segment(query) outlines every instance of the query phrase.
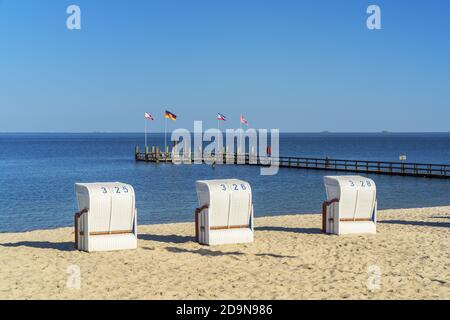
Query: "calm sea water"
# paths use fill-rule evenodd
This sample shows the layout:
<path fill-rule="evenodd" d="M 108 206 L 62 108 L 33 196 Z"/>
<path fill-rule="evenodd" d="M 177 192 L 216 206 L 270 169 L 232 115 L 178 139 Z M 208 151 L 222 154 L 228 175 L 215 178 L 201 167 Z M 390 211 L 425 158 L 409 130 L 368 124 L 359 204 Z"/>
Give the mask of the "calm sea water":
<path fill-rule="evenodd" d="M 194 182 L 199 179 L 238 178 L 250 181 L 254 194 L 255 216 L 303 213 L 319 213 L 325 196 L 322 177 L 333 172 L 281 169 L 276 176 L 260 176 L 259 168 L 247 166 L 218 166 L 213 170 L 209 165 L 183 165 L 136 163 L 133 157 L 135 144 L 143 144 L 142 134 L 0 134 L 0 232 L 10 232 L 66 226 L 72 226 L 73 215 L 77 208 L 74 190 L 74 182 L 119 181 L 132 184 L 136 189 L 139 224 L 192 221 L 197 202 Z M 400 153 L 407 154 L 409 162 L 450 163 L 450 134 L 280 134 L 281 155 L 396 161 Z M 373 175 L 373 179 L 377 183 L 379 208 L 396 208 L 450 205 L 450 181 L 421 178 L 383 176 Z M 164 138 L 162 134 L 151 134 L 148 143 L 163 146 Z"/>

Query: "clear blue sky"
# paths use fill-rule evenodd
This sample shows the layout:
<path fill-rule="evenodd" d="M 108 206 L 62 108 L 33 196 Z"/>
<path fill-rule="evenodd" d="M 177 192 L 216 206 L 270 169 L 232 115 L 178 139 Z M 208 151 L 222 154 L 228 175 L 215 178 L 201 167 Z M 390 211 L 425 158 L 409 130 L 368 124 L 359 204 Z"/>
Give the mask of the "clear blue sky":
<path fill-rule="evenodd" d="M 379 131 L 450 131 L 450 0 L 423 1 L 364 1 L 348 0 L 336 1 L 202 0 L 165 1 L 63 0 L 0 0 L 0 131 L 91 131 L 140 132 L 143 127 L 143 111 L 149 111 L 157 120 L 150 124 L 151 131 L 163 131 L 163 113 L 166 107 L 180 118 L 171 126 L 192 129 L 193 120 L 203 120 L 206 127 L 216 127 L 215 113 L 221 112 L 229 118 L 228 127 L 239 127 L 239 114 L 243 113 L 255 128 L 278 128 L 282 131 L 313 132 L 326 130 L 344 132 Z M 382 30 L 372 32 L 366 28 L 366 9 L 369 4 L 378 4 L 382 11 Z M 72 32 L 66 28 L 66 7 L 71 4 L 80 5 L 82 13 L 82 30 Z"/>

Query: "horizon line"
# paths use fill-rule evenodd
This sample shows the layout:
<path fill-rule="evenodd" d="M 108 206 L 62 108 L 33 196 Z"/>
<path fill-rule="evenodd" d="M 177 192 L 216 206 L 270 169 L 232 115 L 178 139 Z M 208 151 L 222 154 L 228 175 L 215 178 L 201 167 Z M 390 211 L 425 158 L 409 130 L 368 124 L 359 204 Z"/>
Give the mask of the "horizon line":
<path fill-rule="evenodd" d="M 331 131 L 327 130 L 319 131 L 281 131 L 280 129 L 280 134 L 283 133 L 316 134 L 382 134 L 445 134 L 450 133 L 450 131 L 391 131 L 387 130 L 377 131 Z M 0 134 L 144 134 L 144 132 L 136 131 L 0 131 Z M 152 132 L 148 131 L 147 134 L 163 134 L 166 132 Z M 190 133 L 194 133 L 193 131 L 189 131 Z M 221 131 L 225 132 L 226 129 Z M 255 128 L 254 128 L 256 130 L 260 130 Z"/>

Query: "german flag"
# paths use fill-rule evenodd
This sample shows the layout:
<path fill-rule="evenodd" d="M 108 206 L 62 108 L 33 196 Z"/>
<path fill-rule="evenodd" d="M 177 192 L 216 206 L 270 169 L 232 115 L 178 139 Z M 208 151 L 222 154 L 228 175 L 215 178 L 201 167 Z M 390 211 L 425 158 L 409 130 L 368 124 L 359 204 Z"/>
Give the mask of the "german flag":
<path fill-rule="evenodd" d="M 166 110 L 165 113 L 165 117 L 171 120 L 175 121 L 177 118 L 178 117 L 174 114 Z"/>

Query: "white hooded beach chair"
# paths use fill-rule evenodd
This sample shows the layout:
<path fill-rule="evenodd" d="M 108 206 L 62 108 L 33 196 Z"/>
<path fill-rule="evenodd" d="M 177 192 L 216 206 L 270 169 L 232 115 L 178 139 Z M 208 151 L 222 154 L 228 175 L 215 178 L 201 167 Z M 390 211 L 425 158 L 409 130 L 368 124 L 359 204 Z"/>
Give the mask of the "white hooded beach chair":
<path fill-rule="evenodd" d="M 377 207 L 376 192 L 376 186 L 373 180 L 362 176 L 325 176 L 324 181 L 328 200 L 323 203 L 322 218 L 322 226 L 323 232 L 336 234 L 340 235 L 344 234 L 367 233 L 372 234 L 376 234 Z"/>
<path fill-rule="evenodd" d="M 196 182 L 196 187 L 200 208 L 196 209 L 195 217 L 196 239 L 199 243 L 210 245 L 227 244 L 246 243 L 253 242 L 254 236 L 252 194 L 250 184 L 244 181 L 235 179 L 228 179 L 224 180 L 204 180 Z"/>
<path fill-rule="evenodd" d="M 75 214 L 75 248 L 79 250 L 91 252 L 94 251 L 103 251 L 133 249 L 137 249 L 137 210 L 135 207 L 135 194 L 132 186 L 124 183 L 117 182 L 113 183 L 76 183 L 75 188 L 78 204 L 79 212 Z"/>

